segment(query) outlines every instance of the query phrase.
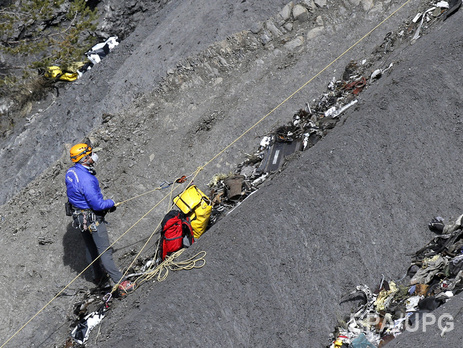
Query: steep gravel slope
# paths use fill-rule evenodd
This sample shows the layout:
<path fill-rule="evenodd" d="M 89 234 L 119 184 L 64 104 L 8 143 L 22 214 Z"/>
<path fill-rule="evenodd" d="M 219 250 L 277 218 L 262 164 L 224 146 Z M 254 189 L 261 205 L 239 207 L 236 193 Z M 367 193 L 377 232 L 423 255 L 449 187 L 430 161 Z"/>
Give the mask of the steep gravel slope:
<path fill-rule="evenodd" d="M 328 336 L 336 324 L 337 316 L 348 309 L 338 305 L 340 298 L 359 284 L 377 285 L 383 273 L 388 279 L 400 279 L 410 264 L 409 255 L 425 244 L 433 236 L 427 229 L 427 223 L 431 216 L 455 217 L 461 213 L 463 207 L 459 190 L 462 137 L 460 111 L 462 97 L 460 76 L 462 47 L 461 12 L 436 31 L 401 52 L 399 65 L 380 84 L 363 93 L 360 105 L 347 113 L 343 124 L 313 148 L 289 164 L 287 169 L 220 222 L 190 250 L 189 255 L 203 249 L 207 252 L 207 264 L 203 269 L 173 274 L 165 282 L 143 287 L 112 314 L 104 324 L 97 346 L 109 347 L 115 344 L 137 344 L 152 341 L 153 346 L 319 347 L 329 343 Z M 390 343 L 390 347 L 410 347 L 420 345 L 429 347 L 458 346 L 462 340 L 458 328 L 441 338 L 435 325 L 425 332 L 405 333 Z M 461 320 L 461 295 L 450 300 L 438 313 L 449 312 L 454 316 L 456 327 Z"/>
<path fill-rule="evenodd" d="M 63 150 L 63 142 L 73 142 L 83 137 L 96 125 L 100 122 L 102 113 L 120 112 L 141 95 L 155 88 L 165 75 L 167 69 L 174 67 L 181 60 L 204 49 L 213 43 L 241 30 L 248 29 L 256 22 L 262 21 L 275 14 L 286 3 L 282 0 L 276 0 L 253 3 L 230 1 L 221 2 L 213 1 L 157 1 L 164 4 L 161 11 L 156 12 L 158 6 L 140 15 L 146 18 L 127 39 L 110 55 L 91 72 L 65 90 L 60 90 L 60 96 L 50 107 L 46 104 L 34 109 L 42 110 L 31 118 L 31 121 L 6 139 L 2 139 L 0 154 L 0 174 L 2 189 L 0 193 L 0 203 L 4 203 L 33 178 L 39 174 L 61 155 Z"/>
<path fill-rule="evenodd" d="M 425 226 L 431 215 L 455 216 L 461 212 L 458 191 L 461 141 L 458 116 L 461 97 L 459 76 L 461 47 L 461 12 L 434 27 L 410 48 L 409 36 L 397 41 L 394 52 L 386 52 L 381 45 L 386 34 L 397 29 L 429 4 L 425 1 L 410 3 L 281 108 L 199 174 L 195 182 L 204 189 L 214 173 L 227 172 L 258 146 L 259 138 L 275 126 L 289 121 L 294 112 L 322 93 L 333 76 L 339 77 L 350 60 L 369 59 L 369 70 L 395 65 L 388 75 L 370 86 L 360 97 L 359 105 L 346 113 L 343 120 L 323 141 L 291 162 L 285 171 L 273 179 L 205 234 L 188 253 L 207 250 L 207 264 L 203 269 L 173 274 L 163 283 L 146 284 L 124 301 L 115 301 L 112 311 L 102 323 L 100 335 L 92 336 L 89 346 L 157 345 L 204 346 L 316 346 L 327 343 L 338 313 L 347 309 L 337 306 L 339 298 L 359 283 L 375 284 L 383 273 L 392 278 L 400 277 L 408 265 L 408 255 L 431 237 Z M 64 287 L 85 267 L 81 238 L 64 217 L 64 173 L 69 164 L 63 143 L 79 141 L 89 134 L 101 149 L 101 163 L 98 170 L 104 193 L 120 201 L 157 187 L 161 182 L 195 170 L 231 142 L 403 3 L 395 1 L 370 2 L 360 1 L 328 2 L 328 7 L 315 7 L 307 21 L 294 21 L 292 31 L 273 35 L 271 41 L 262 43 L 263 23 L 284 5 L 280 1 L 252 4 L 248 2 L 220 4 L 206 1 L 174 2 L 147 20 L 91 73 L 65 91 L 57 102 L 45 112 L 37 115 L 23 133 L 2 149 L 4 176 L 12 189 L 1 190 L 11 200 L 0 209 L 4 256 L 0 262 L 9 290 L 2 295 L 1 337 L 7 339 Z M 12 339 L 11 346 L 49 346 L 63 343 L 69 330 L 72 307 L 92 284 L 79 276 L 64 293 Z M 111 236 L 116 239 L 164 196 L 158 192 L 128 203 L 109 216 Z M 164 212 L 164 204 L 115 246 L 117 263 L 127 267 L 134 250 L 138 250 Z M 138 90 L 135 104 L 129 95 Z M 21 188 L 38 173 L 42 174 Z"/>

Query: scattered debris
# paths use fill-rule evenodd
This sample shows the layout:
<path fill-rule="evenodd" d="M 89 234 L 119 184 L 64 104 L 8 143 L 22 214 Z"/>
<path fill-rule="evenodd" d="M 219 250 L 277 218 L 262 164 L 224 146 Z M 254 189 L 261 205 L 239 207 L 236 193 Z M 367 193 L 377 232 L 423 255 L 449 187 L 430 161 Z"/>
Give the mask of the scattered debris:
<path fill-rule="evenodd" d="M 358 96 L 372 83 L 378 80 L 394 66 L 391 62 L 387 68 L 371 69 L 372 62 L 365 59 L 360 63 L 352 61 L 346 66 L 341 79 L 332 78 L 327 85 L 327 91 L 319 98 L 306 103 L 305 107 L 294 114 L 290 122 L 263 136 L 255 153 L 249 155 L 232 173 L 215 175 L 209 184 L 212 209 L 208 229 L 224 214 L 230 212 L 258 189 L 261 184 L 283 169 L 289 157 L 293 154 L 307 149 L 313 146 L 333 128 L 346 110 L 358 103 Z M 419 283 L 406 286 L 382 280 L 377 291 L 372 291 L 366 286 L 360 286 L 343 301 L 360 299 L 362 303 L 356 313 L 352 314 L 346 324 L 338 328 L 331 347 L 342 347 L 349 343 L 354 347 L 371 347 L 390 340 L 402 332 L 408 319 L 423 305 L 433 306 L 438 305 L 456 293 L 463 272 L 450 283 L 445 283 L 445 292 L 429 292 L 432 286 L 426 287 Z M 418 14 L 406 28 L 395 33 L 389 32 L 380 46 L 381 55 L 393 51 L 396 40 L 414 35 L 412 40 L 416 40 L 425 26 L 436 20 L 448 7 L 442 1 L 422 13 Z M 103 318 L 109 306 L 108 302 L 103 302 L 97 297 L 100 308 L 91 312 L 85 304 L 80 304 L 79 319 L 72 332 L 73 339 L 81 344 L 86 341 L 90 332 Z M 127 277 L 135 277 L 158 274 L 159 261 L 153 257 L 136 260 Z M 86 54 L 90 61 L 87 69 L 100 62 L 118 43 L 117 37 L 95 46 Z M 194 71 L 194 63 L 178 66 L 177 72 L 171 71 L 167 75 L 172 75 Z M 197 129 L 207 130 L 214 118 L 213 116 Z M 103 123 L 109 123 L 111 116 L 103 115 Z M 271 38 L 265 33 L 261 33 L 262 38 L 270 42 Z M 436 301 L 421 301 L 430 298 L 430 293 Z M 432 276 L 437 277 L 442 274 L 438 272 Z M 403 316 L 396 317 L 397 312 Z M 176 75 L 168 78 L 175 79 Z M 426 263 L 431 264 L 431 259 Z M 435 12 L 436 7 L 439 13 Z"/>
<path fill-rule="evenodd" d="M 93 65 L 97 64 L 107 55 L 119 44 L 119 40 L 117 36 L 113 36 L 113 37 L 108 38 L 105 42 L 97 44 L 94 46 L 88 51 L 85 54 L 90 61 Z"/>
<path fill-rule="evenodd" d="M 74 305 L 74 315 L 77 317 L 74 321 L 73 328 L 70 335 L 73 341 L 82 345 L 88 340 L 90 332 L 101 322 L 109 308 L 112 298 L 111 293 L 109 293 L 100 298 L 100 296 L 93 297 L 90 293 L 87 293 L 85 300 Z"/>
<path fill-rule="evenodd" d="M 462 214 L 454 223 L 447 224 L 436 229 L 435 223 L 443 223 L 443 218 L 433 218 L 429 225 L 430 230 L 439 234 L 434 238 L 423 248 L 419 250 L 413 255 L 411 264 L 405 276 L 397 282 L 387 281 L 383 277 L 376 291 L 372 291 L 365 285 L 357 286 L 356 290 L 341 300 L 341 303 L 362 299 L 362 302 L 355 312 L 351 314 L 349 318 L 335 330 L 330 348 L 353 347 L 373 347 L 382 346 L 399 335 L 410 325 L 419 320 L 419 314 L 435 310 L 450 298 L 463 290 L 463 238 Z M 406 283 L 400 284 L 404 279 L 409 279 Z"/>
<path fill-rule="evenodd" d="M 88 57 L 88 62 L 77 62 L 68 67 L 65 68 L 57 66 L 49 66 L 45 71 L 40 71 L 47 79 L 56 80 L 67 81 L 71 82 L 79 79 L 82 75 L 84 73 L 102 60 L 107 55 L 119 44 L 119 40 L 117 36 L 107 38 L 105 42 L 97 44 L 84 54 Z"/>

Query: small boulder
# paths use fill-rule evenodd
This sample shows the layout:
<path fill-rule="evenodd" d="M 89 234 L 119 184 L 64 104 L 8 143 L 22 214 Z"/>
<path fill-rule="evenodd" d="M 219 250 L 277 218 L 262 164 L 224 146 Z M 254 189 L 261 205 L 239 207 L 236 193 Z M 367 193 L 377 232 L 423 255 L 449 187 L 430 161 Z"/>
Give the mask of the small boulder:
<path fill-rule="evenodd" d="M 307 21 L 309 17 L 309 13 L 307 9 L 303 6 L 298 4 L 299 5 L 294 6 L 293 11 L 293 16 L 295 20 L 302 22 Z"/>

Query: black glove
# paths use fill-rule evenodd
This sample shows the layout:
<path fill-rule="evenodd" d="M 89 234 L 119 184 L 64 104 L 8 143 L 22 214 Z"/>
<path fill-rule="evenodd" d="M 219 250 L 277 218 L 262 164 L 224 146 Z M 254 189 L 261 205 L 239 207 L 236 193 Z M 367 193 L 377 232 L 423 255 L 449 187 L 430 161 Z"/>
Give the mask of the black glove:
<path fill-rule="evenodd" d="M 116 206 L 114 206 L 110 208 L 109 211 L 109 212 L 113 213 L 112 212 L 116 211 Z"/>

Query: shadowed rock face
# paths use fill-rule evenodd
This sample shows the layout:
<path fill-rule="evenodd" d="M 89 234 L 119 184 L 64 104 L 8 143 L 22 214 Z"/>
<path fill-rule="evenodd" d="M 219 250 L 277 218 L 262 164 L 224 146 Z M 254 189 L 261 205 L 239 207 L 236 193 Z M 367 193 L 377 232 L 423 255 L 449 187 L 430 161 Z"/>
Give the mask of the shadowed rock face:
<path fill-rule="evenodd" d="M 192 256 L 202 249 L 207 252 L 204 268 L 171 273 L 165 282 L 144 284 L 123 301 L 116 300 L 100 328 L 100 334 L 92 333 L 88 347 L 148 346 L 200 346 L 315 347 L 328 344 L 338 316 L 349 313 L 350 304 L 339 305 L 340 298 L 361 283 L 374 287 L 383 275 L 391 279 L 401 278 L 410 264 L 409 256 L 432 237 L 426 226 L 431 216 L 455 217 L 461 213 L 459 185 L 462 142 L 459 115 L 462 97 L 460 75 L 462 42 L 461 12 L 437 24 L 411 47 L 405 42 L 390 55 L 373 55 L 379 60 L 371 68 L 395 66 L 362 93 L 356 106 L 346 111 L 334 129 L 313 147 L 292 159 L 285 168 L 203 235 L 183 256 Z M 282 48 L 287 42 L 273 41 L 273 48 L 259 41 L 253 63 L 245 52 L 228 69 L 199 58 L 195 73 L 209 62 L 209 74 L 169 73 L 174 81 L 157 84 L 166 68 L 175 62 L 167 36 L 185 57 L 201 48 L 187 46 L 207 38 L 210 43 L 224 38 L 229 26 L 223 13 L 232 13 L 230 34 L 249 27 L 258 18 L 265 20 L 279 11 L 280 2 L 252 6 L 233 12 L 234 4 L 214 10 L 212 3 L 202 2 L 174 2 L 141 26 L 100 66 L 65 93 L 68 98 L 56 102 L 66 118 L 46 126 L 57 131 L 56 146 L 62 148 L 64 134 L 70 142 L 85 136 L 92 125 L 100 126 L 91 133 L 101 149 L 99 175 L 104 194 L 120 201 L 151 189 L 164 180 L 192 172 L 269 111 L 280 100 L 302 84 L 348 47 L 345 43 L 361 36 L 377 23 L 378 13 L 347 5 L 331 9 L 366 19 L 334 27 L 322 11 L 317 26 L 327 28 L 325 33 L 293 53 Z M 64 173 L 69 165 L 64 155 L 0 209 L 1 242 L 5 251 L 0 263 L 11 290 L 3 295 L 2 337 L 9 337 L 85 267 L 81 241 L 64 216 Z M 396 19 L 339 62 L 307 92 L 297 96 L 271 119 L 200 174 L 195 182 L 204 190 L 213 173 L 228 171 L 258 144 L 258 138 L 274 126 L 291 120 L 292 113 L 322 93 L 333 75 L 339 77 L 350 59 L 368 58 L 390 30 L 395 30 L 404 19 L 415 16 L 417 9 L 408 7 Z M 11 346 L 63 344 L 68 334 L 72 304 L 83 297 L 78 291 L 91 285 L 80 277 L 67 291 L 11 341 Z M 164 195 L 157 193 L 123 206 L 108 217 L 110 233 L 115 240 Z M 131 249 L 139 249 L 165 211 L 164 206 L 146 219 L 114 248 L 118 265 L 127 266 Z M 418 338 L 406 332 L 389 345 L 412 346 Z M 218 28 L 197 29 L 206 8 L 210 10 L 207 23 L 221 23 Z M 455 347 L 460 340 L 456 330 L 445 334 L 445 343 Z M 91 119 L 70 132 L 66 122 L 78 121 L 88 112 Z M 136 90 L 142 95 L 134 105 L 122 97 Z M 262 16 L 248 16 L 245 24 L 237 14 L 254 10 Z M 214 114 L 212 129 L 205 130 L 199 126 Z M 167 52 L 164 62 L 155 50 L 159 43 Z M 190 27 L 168 25 L 181 17 Z M 301 81 L 301 71 L 314 73 Z M 460 307 L 456 298 L 445 305 Z M 100 127 L 102 112 L 110 114 Z"/>

